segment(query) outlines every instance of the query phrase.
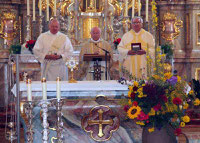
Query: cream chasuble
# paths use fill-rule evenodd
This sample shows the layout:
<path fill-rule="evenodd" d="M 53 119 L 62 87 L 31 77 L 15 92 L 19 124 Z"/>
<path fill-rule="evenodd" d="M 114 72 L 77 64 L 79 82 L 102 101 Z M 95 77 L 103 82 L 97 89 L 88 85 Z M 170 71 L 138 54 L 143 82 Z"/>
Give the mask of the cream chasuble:
<path fill-rule="evenodd" d="M 141 43 L 141 48 L 147 52 L 147 46 L 149 50 L 149 55 L 153 60 L 155 53 L 154 55 L 155 51 L 154 50 L 155 42 L 152 35 L 148 32 L 143 29 L 142 29 L 137 33 L 132 30 L 124 34 L 120 43 L 118 46 L 118 50 L 120 55 L 119 59 L 120 59 L 121 66 L 131 73 L 133 77 L 140 78 L 146 78 L 147 76 L 147 64 L 146 55 L 127 55 L 128 51 L 131 50 L 131 43 Z"/>
<path fill-rule="evenodd" d="M 79 79 L 84 80 L 93 80 L 93 73 L 91 73 L 93 70 L 93 66 L 94 62 L 92 60 L 91 62 L 83 61 L 83 58 L 84 54 L 91 54 L 98 53 L 100 55 L 105 55 L 105 52 L 103 50 L 99 49 L 102 48 L 108 51 L 110 51 L 109 52 L 111 56 L 111 61 L 109 62 L 108 60 L 108 75 L 109 77 L 109 72 L 110 66 L 112 63 L 113 53 L 110 45 L 107 41 L 100 39 L 98 41 L 94 41 L 90 39 L 89 41 L 83 44 L 80 54 L 79 58 L 80 62 L 79 65 L 79 69 L 80 71 L 78 75 Z M 101 79 L 104 80 L 105 80 L 105 61 L 101 61 L 101 72 L 102 70 Z M 98 48 L 99 46 L 100 48 Z"/>
<path fill-rule="evenodd" d="M 60 76 L 61 80 L 66 80 L 66 70 L 65 63 L 68 58 L 72 56 L 73 48 L 70 41 L 67 36 L 59 32 L 56 34 L 51 34 L 49 30 L 48 32 L 41 34 L 38 38 L 34 47 L 33 51 L 36 58 L 41 64 L 41 68 L 42 72 L 41 77 L 45 77 L 48 80 L 57 80 L 55 79 Z M 55 54 L 62 55 L 62 59 L 57 60 L 53 61 L 54 60 L 48 60 L 44 59 L 46 55 L 51 54 Z"/>

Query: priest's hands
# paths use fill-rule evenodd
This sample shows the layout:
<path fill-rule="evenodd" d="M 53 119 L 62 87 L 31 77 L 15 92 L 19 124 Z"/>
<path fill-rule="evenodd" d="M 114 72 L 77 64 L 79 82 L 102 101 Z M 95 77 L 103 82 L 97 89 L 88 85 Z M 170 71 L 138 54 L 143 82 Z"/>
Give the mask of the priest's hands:
<path fill-rule="evenodd" d="M 137 55 L 141 55 L 146 54 L 146 51 L 142 49 L 143 50 L 138 50 L 137 53 Z"/>
<path fill-rule="evenodd" d="M 62 56 L 61 55 L 57 55 L 53 54 L 51 55 L 46 55 L 45 58 L 47 60 L 57 60 L 62 58 Z"/>
<path fill-rule="evenodd" d="M 127 54 L 130 55 L 141 55 L 146 54 L 146 51 L 142 49 L 137 51 L 129 50 Z"/>

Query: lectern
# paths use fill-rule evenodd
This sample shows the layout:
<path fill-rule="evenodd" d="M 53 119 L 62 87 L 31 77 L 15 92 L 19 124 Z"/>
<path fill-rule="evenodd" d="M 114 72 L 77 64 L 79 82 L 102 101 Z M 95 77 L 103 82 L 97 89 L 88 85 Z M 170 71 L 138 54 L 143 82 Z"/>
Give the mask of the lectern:
<path fill-rule="evenodd" d="M 101 61 L 105 61 L 105 77 L 107 81 L 107 61 L 110 61 L 110 55 L 106 56 L 105 55 L 93 54 L 84 54 L 83 59 L 83 61 L 87 61 L 89 62 L 93 61 L 94 63 L 94 70 L 93 74 L 94 80 L 101 80 L 101 64 L 98 63 Z"/>

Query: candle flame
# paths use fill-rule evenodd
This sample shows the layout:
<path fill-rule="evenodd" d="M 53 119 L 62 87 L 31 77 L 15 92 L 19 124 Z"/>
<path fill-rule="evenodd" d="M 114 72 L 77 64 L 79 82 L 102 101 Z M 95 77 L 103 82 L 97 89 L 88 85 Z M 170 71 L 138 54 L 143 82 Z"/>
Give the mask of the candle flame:
<path fill-rule="evenodd" d="M 46 82 L 46 79 L 43 77 L 41 81 L 42 82 Z"/>

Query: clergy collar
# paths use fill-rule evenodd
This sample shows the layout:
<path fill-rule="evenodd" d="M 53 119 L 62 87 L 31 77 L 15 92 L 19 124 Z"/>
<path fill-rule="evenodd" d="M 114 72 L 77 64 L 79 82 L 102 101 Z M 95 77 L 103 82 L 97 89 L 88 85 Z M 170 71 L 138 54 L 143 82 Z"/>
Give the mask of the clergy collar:
<path fill-rule="evenodd" d="M 139 32 L 136 32 L 132 29 L 135 34 L 138 35 L 141 33 L 142 29 L 142 27 Z"/>
<path fill-rule="evenodd" d="M 100 38 L 96 41 L 91 38 L 90 40 L 95 43 L 97 43 L 101 41 L 101 38 Z"/>
<path fill-rule="evenodd" d="M 59 30 L 56 34 L 52 34 L 49 29 L 48 33 L 51 35 L 56 36 L 60 34 Z"/>

